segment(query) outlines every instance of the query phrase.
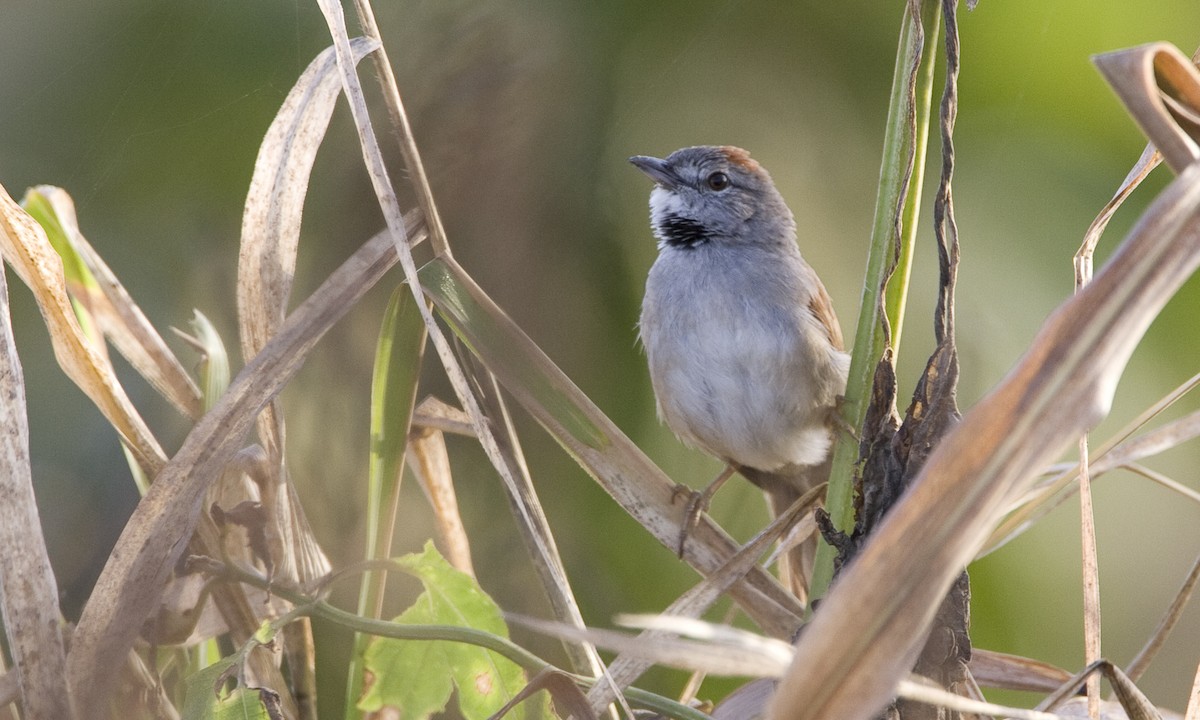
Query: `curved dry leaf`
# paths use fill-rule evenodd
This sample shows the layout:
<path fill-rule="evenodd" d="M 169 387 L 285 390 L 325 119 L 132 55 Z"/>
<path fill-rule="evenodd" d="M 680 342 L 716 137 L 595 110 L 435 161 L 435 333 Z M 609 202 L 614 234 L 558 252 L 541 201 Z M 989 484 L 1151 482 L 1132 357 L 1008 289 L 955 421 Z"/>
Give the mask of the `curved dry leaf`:
<path fill-rule="evenodd" d="M 295 269 L 303 206 L 314 160 L 328 126 L 341 87 L 334 48 L 327 48 L 311 62 L 289 93 L 268 130 L 260 147 L 244 209 L 238 267 L 237 297 L 239 328 L 243 357 L 248 362 L 269 341 L 285 318 Z M 283 416 L 273 402 L 258 420 L 260 441 L 274 459 L 283 455 Z M 379 43 L 361 38 L 350 42 L 350 51 L 356 63 Z"/>
<path fill-rule="evenodd" d="M 154 478 L 166 462 L 165 454 L 121 387 L 104 352 L 96 347 L 80 326 L 66 289 L 61 258 L 53 248 L 40 225 L 15 202 L 4 188 L 0 185 L 0 252 L 32 291 L 50 335 L 56 358 L 65 373 L 95 404 L 113 426 L 149 477 Z"/>
<path fill-rule="evenodd" d="M 284 101 L 260 145 L 244 209 L 238 267 L 237 300 L 243 358 L 248 360 L 258 353 L 274 334 L 284 319 L 295 269 L 303 206 L 315 157 L 326 131 L 341 88 L 334 49 L 330 47 L 319 54 L 300 76 Z M 375 41 L 359 38 L 350 42 L 355 62 L 379 46 Z"/>
<path fill-rule="evenodd" d="M 799 641 L 796 659 L 777 693 L 771 717 L 849 720 L 870 718 L 891 699 L 896 682 L 911 667 L 942 597 L 994 528 L 1010 499 L 1026 488 L 1039 470 L 1107 413 L 1117 381 L 1129 357 L 1152 320 L 1200 262 L 1200 166 L 1190 165 L 1158 198 L 1094 281 L 1067 301 L 1048 319 L 1026 355 L 996 389 L 978 403 L 941 442 L 904 498 L 894 508 L 836 584 Z"/>

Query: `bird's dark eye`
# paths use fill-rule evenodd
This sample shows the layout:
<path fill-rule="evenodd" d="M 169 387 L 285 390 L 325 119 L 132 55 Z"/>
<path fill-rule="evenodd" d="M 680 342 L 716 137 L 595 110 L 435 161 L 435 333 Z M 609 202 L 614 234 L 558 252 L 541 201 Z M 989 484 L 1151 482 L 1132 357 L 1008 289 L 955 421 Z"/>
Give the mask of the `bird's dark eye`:
<path fill-rule="evenodd" d="M 706 179 L 706 183 L 709 188 L 714 191 L 721 191 L 729 187 L 731 183 L 729 176 L 724 172 L 718 171 L 710 174 Z"/>

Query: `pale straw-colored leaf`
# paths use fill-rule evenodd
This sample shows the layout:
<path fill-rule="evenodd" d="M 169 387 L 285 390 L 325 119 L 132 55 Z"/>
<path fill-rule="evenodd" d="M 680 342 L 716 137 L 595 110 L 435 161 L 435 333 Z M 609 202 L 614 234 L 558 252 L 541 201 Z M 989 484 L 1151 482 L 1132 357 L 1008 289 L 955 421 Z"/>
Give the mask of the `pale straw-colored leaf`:
<path fill-rule="evenodd" d="M 587 641 L 605 649 L 640 658 L 654 664 L 686 670 L 697 670 L 716 675 L 748 677 L 778 677 L 787 669 L 792 653 L 791 645 L 780 640 L 758 636 L 741 644 L 713 642 L 709 640 L 682 638 L 661 633 L 649 640 L 623 632 L 592 628 L 580 629 L 561 623 L 521 617 L 508 616 L 509 621 L 551 636 L 578 641 Z"/>
<path fill-rule="evenodd" d="M 469 540 L 458 507 L 444 435 L 440 430 L 425 429 L 416 432 L 410 441 L 408 463 L 427 498 L 433 511 L 436 533 L 447 560 L 457 569 L 474 577 L 474 568 L 471 560 Z"/>
<path fill-rule="evenodd" d="M 397 260 L 389 234 L 379 234 L 367 242 L 290 315 L 266 347 L 238 375 L 215 408 L 192 429 L 179 450 L 134 511 L 87 602 L 75 632 L 68 661 L 69 679 L 80 707 L 100 706 L 109 695 L 117 668 L 109 659 L 121 656 L 131 646 L 145 618 L 152 612 L 165 585 L 195 528 L 204 494 L 241 446 L 258 413 L 290 381 L 320 337 L 358 301 Z M 413 218 L 408 231 L 416 242 L 424 237 Z"/>
<path fill-rule="evenodd" d="M 663 614 L 654 616 L 626 616 L 617 622 L 652 629 L 657 633 L 651 637 L 633 636 L 616 631 L 591 628 L 582 630 L 559 623 L 509 616 L 510 621 L 556 637 L 590 640 L 598 646 L 627 655 L 640 657 L 655 664 L 716 675 L 767 678 L 779 678 L 787 669 L 794 653 L 793 646 L 783 641 L 765 637 L 727 626 Z M 932 685 L 927 679 L 907 674 L 896 682 L 894 693 L 902 698 L 966 713 L 984 713 L 1019 720 L 1059 720 L 1059 716 L 1049 712 L 1003 706 L 962 697 Z"/>
<path fill-rule="evenodd" d="M 517 525 L 520 537 L 556 620 L 581 628 L 586 627 L 549 523 L 533 483 L 512 418 L 494 374 L 475 358 L 466 355 L 462 363 L 487 418 L 508 473 L 514 482 L 504 484 L 513 515 L 527 520 Z M 606 669 L 595 648 L 585 644 L 568 643 L 565 647 L 572 669 L 578 673 L 599 677 L 605 675 Z M 593 710 L 600 713 L 605 705 L 594 705 Z"/>
<path fill-rule="evenodd" d="M 474 432 L 469 418 L 465 413 L 433 396 L 426 396 L 418 405 L 414 412 L 413 423 L 414 427 L 433 429 L 452 434 L 464 436 L 474 437 Z"/>
<path fill-rule="evenodd" d="M 485 453 L 501 477 L 511 498 L 521 498 L 523 481 L 510 453 L 502 447 L 445 335 L 434 319 L 431 308 L 427 305 L 397 197 L 390 180 L 364 99 L 362 86 L 357 76 L 342 6 L 332 0 L 318 0 L 334 41 L 343 89 L 349 101 L 365 164 L 407 282 L 436 353 Z M 536 557 L 551 559 L 542 566 L 562 575 L 556 582 L 565 588 L 566 580 L 549 535 L 540 531 L 545 519 L 539 519 L 537 506 L 514 501 L 513 506 L 524 537 L 537 545 L 533 552 Z M 426 184 L 415 144 L 406 125 L 397 126 L 409 165 L 417 184 L 422 206 L 439 241 L 443 239 L 431 195 Z M 398 94 L 394 97 L 395 107 L 404 121 Z"/>
<path fill-rule="evenodd" d="M 313 163 L 328 126 L 341 87 L 334 50 L 330 47 L 315 58 L 293 86 L 268 130 L 260 147 L 245 204 L 239 257 L 237 291 L 239 326 L 243 356 L 248 361 L 275 335 L 286 314 L 294 274 L 303 207 Z M 277 400 L 271 401 L 257 421 L 260 441 L 277 469 L 268 498 L 278 535 L 284 539 L 285 553 L 278 559 L 280 576 L 304 582 L 320 576 L 329 568 L 312 535 L 284 465 L 284 426 L 282 410 Z M 351 58 L 356 63 L 378 45 L 373 41 L 358 39 L 349 43 Z"/>
<path fill-rule="evenodd" d="M 914 482 L 841 577 L 799 640 L 797 658 L 775 697 L 773 718 L 848 720 L 871 717 L 890 700 L 894 684 L 913 663 L 943 594 L 995 528 L 1009 502 L 1027 488 L 1041 468 L 1107 413 L 1121 371 L 1149 324 L 1200 262 L 1200 166 L 1191 166 L 1162 193 L 1094 281 L 1066 302 L 1048 319 L 1026 354 L 997 388 L 980 401 L 939 444 Z"/>
<path fill-rule="evenodd" d="M 62 229 L 64 241 L 85 268 L 89 281 L 87 311 L 101 332 L 129 362 L 137 372 L 181 413 L 195 420 L 201 413 L 200 395 L 196 384 L 113 272 L 80 231 L 73 201 L 69 194 L 61 188 L 50 186 L 38 186 L 27 192 L 22 204 L 44 225 L 51 219 Z M 35 207 L 47 214 L 46 218 L 35 211 Z"/>
<path fill-rule="evenodd" d="M 70 694 L 61 681 L 65 677 L 66 661 L 58 603 L 58 590 L 43 537 L 32 481 L 24 379 L 12 332 L 8 289 L 3 266 L 0 264 L 0 398 L 0 499 L 0 602 L 6 646 L 18 671 L 7 674 L 19 680 L 20 699 L 26 718 L 71 718 Z"/>
<path fill-rule="evenodd" d="M 42 227 L 15 203 L 4 188 L 0 186 L 0 252 L 32 291 L 50 335 L 56 358 L 63 371 L 95 404 L 133 453 L 148 476 L 154 477 L 166 461 L 163 451 L 125 393 L 114 373 L 105 353 L 81 327 L 66 289 L 62 261 L 51 245 Z"/>

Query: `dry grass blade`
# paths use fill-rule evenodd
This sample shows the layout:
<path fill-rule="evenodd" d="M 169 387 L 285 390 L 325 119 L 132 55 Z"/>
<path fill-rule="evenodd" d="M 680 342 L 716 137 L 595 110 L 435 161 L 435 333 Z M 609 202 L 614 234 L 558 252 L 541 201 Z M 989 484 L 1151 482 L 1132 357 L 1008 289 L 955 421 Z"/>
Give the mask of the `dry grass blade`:
<path fill-rule="evenodd" d="M 893 509 L 837 584 L 799 642 L 796 660 L 777 694 L 772 717 L 842 720 L 870 717 L 890 699 L 894 684 L 911 665 L 939 602 L 955 577 L 980 548 L 1007 505 L 1065 446 L 1105 416 L 1119 377 L 1133 349 L 1160 309 L 1200 262 L 1200 165 L 1189 167 L 1155 202 L 1096 279 L 1064 304 L 1047 320 L 1031 347 L 1007 378 L 977 405 L 934 451 L 910 490 Z"/>
<path fill-rule="evenodd" d="M 217 406 L 201 419 L 135 510 L 97 582 L 80 619 L 68 659 L 69 681 L 80 707 L 101 706 L 111 690 L 111 683 L 117 668 L 109 659 L 121 656 L 130 647 L 146 617 L 153 611 L 163 588 L 194 529 L 205 492 L 239 448 L 259 411 L 279 392 L 299 368 L 319 338 L 361 298 L 397 259 L 389 234 L 379 234 L 367 242 L 290 315 L 273 339 L 239 374 Z M 418 230 L 414 219 L 408 232 Z"/>
<path fill-rule="evenodd" d="M 1193 113 L 1200 108 L 1200 74 L 1191 60 L 1172 45 L 1165 43 L 1153 43 L 1122 51 L 1095 56 L 1094 62 L 1116 92 L 1135 120 L 1174 171 L 1180 173 L 1200 156 L 1197 137 L 1200 127 L 1181 118 L 1177 108 L 1190 109 Z"/>
<path fill-rule="evenodd" d="M 662 611 L 662 615 L 674 618 L 697 618 L 703 613 L 736 582 L 756 566 L 757 559 L 802 515 L 809 512 L 824 493 L 824 485 L 812 489 L 772 521 L 770 525 L 749 541 L 722 567 L 685 593 Z M 621 654 L 609 666 L 610 675 L 618 687 L 625 688 L 631 684 L 652 665 L 651 661 L 636 654 Z M 606 704 L 612 697 L 611 687 L 599 683 L 589 694 L 594 706 Z M 650 644 L 665 633 L 659 630 L 649 629 L 639 635 L 638 640 Z"/>
<path fill-rule="evenodd" d="M 202 413 L 200 392 L 195 383 L 112 271 L 79 230 L 73 201 L 65 189 L 49 186 L 38 186 L 27 193 L 24 202 L 28 210 L 37 197 L 45 202 L 62 228 L 66 240 L 94 278 L 98 292 L 91 295 L 88 311 L 104 335 L 143 377 L 184 415 L 196 420 Z"/>
<path fill-rule="evenodd" d="M 1198 665 L 1189 697 L 1189 701 L 1185 713 L 1185 720 L 1200 720 L 1200 665 Z"/>
<path fill-rule="evenodd" d="M 504 482 L 511 497 L 520 497 L 522 482 L 514 465 L 496 437 L 447 339 L 435 320 L 422 294 L 423 290 L 409 243 L 398 200 L 392 186 L 372 125 L 360 82 L 354 70 L 355 65 L 341 5 L 333 0 L 318 0 L 334 41 L 343 88 L 350 103 L 363 154 L 363 158 L 406 279 L 433 345 L 454 390 L 471 421 L 477 439 Z M 414 143 L 405 124 L 400 127 L 406 154 L 419 185 L 418 192 L 429 209 L 428 217 L 433 218 L 434 231 L 441 233 L 419 162 Z M 519 523 L 526 528 L 538 527 L 539 523 L 529 506 L 515 503 Z M 545 541 L 542 533 L 533 532 L 525 536 L 540 544 L 535 555 L 545 558 L 557 557 L 557 553 Z M 402 115 L 398 94 L 393 100 Z"/>
<path fill-rule="evenodd" d="M 1130 471 L 1175 492 L 1185 498 L 1194 502 L 1200 503 L 1200 493 L 1162 474 L 1147 467 L 1137 464 L 1131 464 L 1124 467 Z"/>
<path fill-rule="evenodd" d="M 557 545 L 532 481 L 515 427 L 494 374 L 477 360 L 463 363 L 464 370 L 469 373 L 481 405 L 495 431 L 495 440 L 514 482 L 504 485 L 524 546 L 556 619 L 579 628 L 585 627 L 582 615 L 569 581 Z M 596 649 L 588 645 L 566 644 L 566 649 L 572 668 L 577 672 L 599 677 L 606 671 Z M 599 713 L 604 705 L 593 707 Z"/>
<path fill-rule="evenodd" d="M 153 477 L 166 462 L 165 454 L 121 387 L 104 353 L 93 344 L 78 322 L 65 286 L 62 261 L 49 242 L 43 229 L 15 203 L 4 188 L 0 186 L 0 252 L 32 291 L 48 329 L 57 359 L 64 372 L 96 405 L 116 430 L 148 476 Z"/>
<path fill-rule="evenodd" d="M 1200 578 L 1200 556 L 1198 556 L 1173 600 L 1144 646 L 1130 662 L 1125 671 L 1131 681 L 1136 682 L 1143 674 L 1177 623 Z"/>
<path fill-rule="evenodd" d="M 1140 157 L 1112 197 L 1093 220 L 1085 234 L 1084 239 L 1074 258 L 1074 262 L 1077 286 L 1081 286 L 1092 278 L 1092 261 L 1095 249 L 1104 230 L 1120 205 L 1129 197 L 1136 188 L 1162 160 L 1162 155 L 1151 145 L 1147 145 Z"/>
<path fill-rule="evenodd" d="M 1079 475 L 1081 538 L 1082 558 L 1081 567 L 1084 616 L 1085 662 L 1089 664 L 1101 660 L 1101 614 L 1095 522 L 1091 489 L 1091 478 L 1088 469 L 1087 438 L 1085 434 L 1079 442 L 1080 454 Z M 1100 677 L 1093 675 L 1086 682 L 1089 717 L 1096 718 L 1100 715 Z"/>
<path fill-rule="evenodd" d="M 1129 467 L 1136 472 L 1141 472 L 1133 463 L 1177 446 L 1200 435 L 1200 410 L 1134 438 L 1132 434 L 1200 383 L 1200 374 L 1192 377 L 1145 411 L 1092 454 L 1089 470 L 1094 478 L 1119 467 Z M 1066 469 L 1054 467 L 1055 476 L 1039 484 L 1013 504 L 1009 515 L 992 534 L 981 551 L 979 557 L 994 551 L 1021 534 L 1072 495 L 1078 476 L 1076 464 Z M 1192 499 L 1197 499 L 1195 492 L 1176 483 L 1166 485 Z"/>
<path fill-rule="evenodd" d="M 3 627 L 7 647 L 19 674 L 20 695 L 25 715 L 32 718 L 71 718 L 70 693 L 61 685 L 67 665 L 61 629 L 57 587 L 46 549 L 32 484 L 24 380 L 12 333 L 7 286 L 4 271 L 0 265 L 0 394 L 4 399 L 0 404 L 0 497 L 5 499 L 0 505 L 0 608 L 3 612 Z"/>
<path fill-rule="evenodd" d="M 969 669 L 980 685 L 993 688 L 1004 689 L 1049 692 L 1055 690 L 1070 678 L 1070 673 L 1062 669 L 1041 661 L 977 648 L 973 648 Z"/>
<path fill-rule="evenodd" d="M 478 354 L 514 398 L 582 465 L 623 508 L 667 548 L 675 548 L 684 518 L 684 504 L 676 500 L 675 485 L 577 388 L 450 258 L 442 257 L 427 263 L 420 272 L 422 283 L 443 316 L 474 353 Z M 790 637 L 803 610 L 796 599 L 763 570 L 755 568 L 729 592 L 766 633 L 776 637 Z M 730 538 L 705 516 L 689 536 L 684 559 L 706 576 L 726 563 L 738 548 Z"/>

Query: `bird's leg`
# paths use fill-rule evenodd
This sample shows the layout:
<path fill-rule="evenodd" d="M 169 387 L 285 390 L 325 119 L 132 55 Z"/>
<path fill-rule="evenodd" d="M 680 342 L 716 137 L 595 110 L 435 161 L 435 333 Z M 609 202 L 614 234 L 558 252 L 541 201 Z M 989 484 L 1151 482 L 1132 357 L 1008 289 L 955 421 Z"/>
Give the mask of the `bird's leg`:
<path fill-rule="evenodd" d="M 702 491 L 698 492 L 682 485 L 676 485 L 676 497 L 680 494 L 688 494 L 688 499 L 684 521 L 681 527 L 677 553 L 682 559 L 687 538 L 699 523 L 700 515 L 707 510 L 713 496 L 737 469 L 732 465 L 727 465 L 723 471 Z"/>
<path fill-rule="evenodd" d="M 856 428 L 855 428 L 841 415 L 841 409 L 845 402 L 845 396 L 838 395 L 833 406 L 828 409 L 826 420 L 827 425 L 844 433 L 850 437 L 857 443 L 861 443 L 861 439 Z"/>

